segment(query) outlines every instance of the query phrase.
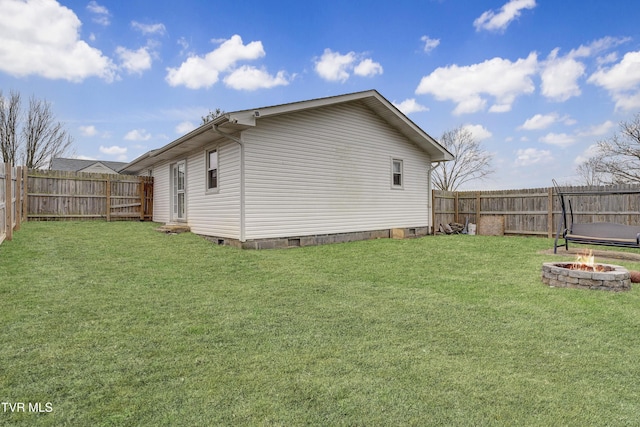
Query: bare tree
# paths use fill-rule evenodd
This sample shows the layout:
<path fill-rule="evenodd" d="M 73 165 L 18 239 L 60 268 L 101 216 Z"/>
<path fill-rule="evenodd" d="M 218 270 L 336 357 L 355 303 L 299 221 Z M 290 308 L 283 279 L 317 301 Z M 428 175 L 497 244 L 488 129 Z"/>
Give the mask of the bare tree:
<path fill-rule="evenodd" d="M 598 167 L 599 172 L 605 173 L 609 176 L 608 183 L 616 184 L 619 183 L 640 183 L 640 113 L 637 113 L 631 121 L 623 122 L 620 123 L 620 131 L 612 137 L 607 140 L 598 142 L 599 157 L 602 158 Z"/>
<path fill-rule="evenodd" d="M 218 117 L 222 116 L 225 112 L 219 108 L 215 108 L 217 109 L 215 111 L 211 111 L 206 115 L 201 117 L 201 125 L 203 125 L 211 121 L 212 121 Z"/>
<path fill-rule="evenodd" d="M 434 168 L 432 176 L 434 187 L 441 190 L 450 191 L 455 191 L 463 184 L 476 179 L 482 179 L 494 172 L 491 166 L 493 155 L 484 151 L 481 146 L 480 142 L 476 141 L 471 132 L 463 127 L 460 126 L 452 130 L 445 132 L 440 139 L 440 143 L 450 152 L 455 156 L 454 160 L 440 163 Z"/>
<path fill-rule="evenodd" d="M 602 162 L 602 158 L 599 156 L 595 156 L 582 163 L 575 168 L 578 175 L 580 185 L 593 186 L 599 186 L 606 182 L 606 175 L 603 171 Z"/>
<path fill-rule="evenodd" d="M 39 168 L 48 167 L 52 159 L 61 155 L 71 147 L 73 140 L 64 128 L 60 122 L 56 122 L 50 106 L 49 102 L 37 99 L 32 97 L 29 103 L 29 107 L 26 120 L 22 128 L 23 146 L 24 153 L 23 154 L 24 165 L 29 168 Z"/>
<path fill-rule="evenodd" d="M 11 91 L 9 98 L 4 97 L 0 91 L 0 152 L 2 156 L 2 162 L 16 164 L 20 163 L 29 168 L 45 168 L 49 166 L 51 159 L 62 155 L 71 148 L 73 140 L 61 123 L 56 121 L 49 102 L 32 97 L 30 97 L 28 109 L 25 113 L 22 109 L 20 93 Z"/>
<path fill-rule="evenodd" d="M 18 134 L 18 125 L 20 121 L 20 112 L 21 104 L 20 93 L 12 91 L 7 99 L 4 96 L 0 90 L 0 153 L 4 163 L 17 164 L 18 147 L 19 143 Z"/>

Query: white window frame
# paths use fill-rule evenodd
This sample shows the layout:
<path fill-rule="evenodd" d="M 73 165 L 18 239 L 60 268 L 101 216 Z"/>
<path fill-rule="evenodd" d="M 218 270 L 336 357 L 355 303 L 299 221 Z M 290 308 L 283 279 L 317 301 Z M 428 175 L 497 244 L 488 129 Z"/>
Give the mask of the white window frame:
<path fill-rule="evenodd" d="M 404 189 L 404 170 L 403 159 L 393 158 L 391 160 L 391 189 Z M 399 175 L 400 180 L 400 184 L 396 184 L 396 180 L 395 178 Z M 399 174 L 396 170 L 396 164 L 399 164 L 400 168 Z"/>
<path fill-rule="evenodd" d="M 219 172 L 220 166 L 219 155 L 219 151 L 218 147 L 205 150 L 205 188 L 207 193 L 218 193 L 220 186 L 220 177 Z M 211 154 L 215 152 L 216 154 L 216 168 L 215 166 L 216 174 L 216 186 L 211 188 L 210 184 L 210 173 L 212 170 L 210 162 L 211 158 Z"/>
<path fill-rule="evenodd" d="M 170 165 L 171 191 L 172 200 L 171 205 L 171 221 L 184 222 L 187 220 L 187 175 L 186 160 L 181 160 Z"/>

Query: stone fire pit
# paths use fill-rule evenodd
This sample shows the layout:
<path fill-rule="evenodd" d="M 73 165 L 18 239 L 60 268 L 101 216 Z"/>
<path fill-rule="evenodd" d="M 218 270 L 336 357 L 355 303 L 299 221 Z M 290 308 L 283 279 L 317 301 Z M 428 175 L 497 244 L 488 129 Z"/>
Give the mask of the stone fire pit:
<path fill-rule="evenodd" d="M 542 280 L 544 284 L 554 287 L 560 287 L 599 290 L 620 291 L 626 291 L 631 289 L 631 283 L 630 274 L 628 270 L 620 266 L 605 264 L 595 264 L 592 266 L 587 266 L 579 263 L 567 262 L 554 263 L 551 262 L 542 264 Z"/>

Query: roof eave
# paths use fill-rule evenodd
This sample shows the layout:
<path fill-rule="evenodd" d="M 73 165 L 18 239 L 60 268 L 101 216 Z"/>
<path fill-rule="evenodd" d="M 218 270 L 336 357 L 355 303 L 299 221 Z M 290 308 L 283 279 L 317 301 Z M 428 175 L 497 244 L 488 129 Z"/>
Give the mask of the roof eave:
<path fill-rule="evenodd" d="M 221 125 L 229 121 L 229 115 L 225 114 L 206 123 L 166 145 L 158 149 L 148 151 L 132 161 L 119 171 L 123 173 L 136 173 L 150 166 L 158 161 L 163 160 L 163 155 L 168 154 L 183 143 L 211 130 L 213 125 Z"/>

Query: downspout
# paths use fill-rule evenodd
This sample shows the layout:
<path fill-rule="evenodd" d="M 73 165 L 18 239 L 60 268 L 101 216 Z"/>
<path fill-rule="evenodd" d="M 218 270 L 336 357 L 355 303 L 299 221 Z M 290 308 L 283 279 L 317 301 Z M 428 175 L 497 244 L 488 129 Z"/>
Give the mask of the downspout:
<path fill-rule="evenodd" d="M 212 124 L 212 130 L 216 133 L 224 137 L 231 141 L 236 142 L 240 147 L 240 239 L 239 237 L 240 242 L 246 242 L 245 233 L 245 161 L 244 144 L 241 139 L 221 131 L 216 124 Z"/>

